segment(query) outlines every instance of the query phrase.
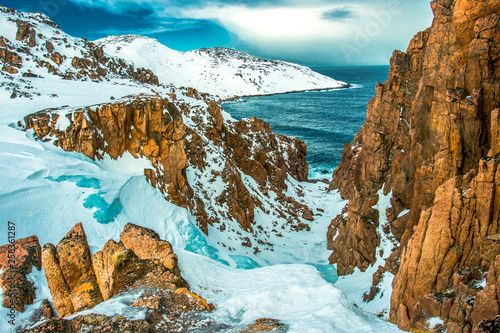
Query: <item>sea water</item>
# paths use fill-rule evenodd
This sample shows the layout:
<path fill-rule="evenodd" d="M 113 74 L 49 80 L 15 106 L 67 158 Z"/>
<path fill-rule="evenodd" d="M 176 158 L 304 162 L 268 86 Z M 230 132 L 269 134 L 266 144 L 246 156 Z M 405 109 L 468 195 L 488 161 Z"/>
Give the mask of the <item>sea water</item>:
<path fill-rule="evenodd" d="M 374 96 L 376 83 L 386 81 L 388 73 L 389 66 L 371 66 L 363 67 L 313 68 L 317 72 L 341 81 L 351 84 L 351 88 L 320 91 L 313 91 L 275 95 L 252 97 L 245 97 L 234 101 L 223 103 L 224 108 L 234 119 L 248 118 L 255 116 L 271 124 L 274 132 L 303 139 L 307 146 L 307 161 L 309 165 L 309 178 L 330 178 L 333 171 L 340 162 L 344 144 L 353 140 L 355 134 L 359 131 L 366 117 L 366 106 L 369 100 Z"/>

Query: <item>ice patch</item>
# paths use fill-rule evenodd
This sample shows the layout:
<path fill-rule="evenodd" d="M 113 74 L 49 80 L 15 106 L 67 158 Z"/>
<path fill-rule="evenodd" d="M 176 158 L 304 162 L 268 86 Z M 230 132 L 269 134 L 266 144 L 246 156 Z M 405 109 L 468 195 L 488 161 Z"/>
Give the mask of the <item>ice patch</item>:
<path fill-rule="evenodd" d="M 93 194 L 88 197 L 84 200 L 83 205 L 86 208 L 94 210 L 93 216 L 97 222 L 105 224 L 109 223 L 114 221 L 116 217 L 120 214 L 123 208 L 119 198 L 116 198 L 109 204 L 105 201 L 99 193 L 97 194 Z"/>

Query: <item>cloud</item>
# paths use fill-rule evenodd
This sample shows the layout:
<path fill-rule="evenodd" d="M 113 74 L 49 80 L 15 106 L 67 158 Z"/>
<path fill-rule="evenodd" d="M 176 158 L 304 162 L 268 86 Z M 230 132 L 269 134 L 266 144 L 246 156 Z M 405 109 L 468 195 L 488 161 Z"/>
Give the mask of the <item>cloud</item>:
<path fill-rule="evenodd" d="M 405 48 L 412 35 L 430 25 L 432 17 L 428 0 L 351 0 L 347 6 L 347 0 L 277 0 L 267 1 L 219 0 L 69 0 L 87 6 L 98 6 L 114 12 L 124 12 L 133 5 L 153 11 L 151 16 L 158 20 L 206 20 L 214 22 L 228 31 L 233 37 L 233 44 L 244 51 L 250 51 L 258 55 L 313 64 L 319 63 L 342 64 L 387 62 L 393 50 Z M 168 25 L 160 25 L 160 29 L 169 29 Z"/>
<path fill-rule="evenodd" d="M 322 18 L 328 20 L 337 21 L 355 17 L 356 15 L 355 11 L 351 10 L 351 8 L 347 6 L 344 6 L 344 7 L 332 9 L 332 10 L 324 12 Z"/>
<path fill-rule="evenodd" d="M 136 23 L 138 25 L 128 28 L 107 28 L 96 31 L 97 34 L 114 35 L 128 34 L 143 35 L 150 35 L 159 34 L 167 32 L 177 32 L 194 29 L 199 29 L 203 27 L 206 22 L 201 20 L 172 19 L 168 20 L 151 19 Z"/>

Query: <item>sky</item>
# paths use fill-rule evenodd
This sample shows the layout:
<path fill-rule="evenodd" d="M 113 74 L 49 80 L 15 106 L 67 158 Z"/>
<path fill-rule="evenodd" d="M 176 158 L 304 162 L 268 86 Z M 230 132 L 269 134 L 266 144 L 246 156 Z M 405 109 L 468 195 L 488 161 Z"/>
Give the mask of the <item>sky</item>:
<path fill-rule="evenodd" d="M 257 56 L 294 62 L 309 66 L 387 65 L 394 49 L 405 50 L 410 40 L 417 32 L 426 28 L 432 23 L 432 14 L 429 0 L 226 0 L 6 0 L 0 0 L 1 5 L 25 11 L 41 12 L 49 16 L 68 33 L 77 37 L 85 37 L 92 40 L 112 35 L 129 34 L 143 35 L 158 39 L 163 44 L 178 51 L 187 51 L 205 47 L 223 46 L 238 49 Z"/>

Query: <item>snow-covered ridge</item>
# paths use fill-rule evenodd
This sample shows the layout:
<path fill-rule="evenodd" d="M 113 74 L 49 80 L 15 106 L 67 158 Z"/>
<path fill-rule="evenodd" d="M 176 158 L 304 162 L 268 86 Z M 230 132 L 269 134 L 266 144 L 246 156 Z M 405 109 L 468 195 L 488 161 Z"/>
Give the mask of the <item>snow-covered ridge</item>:
<path fill-rule="evenodd" d="M 268 60 L 250 55 L 240 51 L 221 47 L 207 48 L 186 52 L 175 51 L 161 44 L 155 39 L 142 36 L 129 35 L 107 37 L 93 42 L 99 46 L 103 46 L 106 53 L 122 58 L 138 67 L 150 68 L 159 77 L 160 83 L 188 87 L 193 87 L 203 92 L 209 93 L 222 99 L 226 99 L 238 96 L 260 95 L 273 94 L 297 91 L 339 88 L 348 87 L 347 83 L 335 80 L 313 71 L 308 67 L 277 60 Z"/>

